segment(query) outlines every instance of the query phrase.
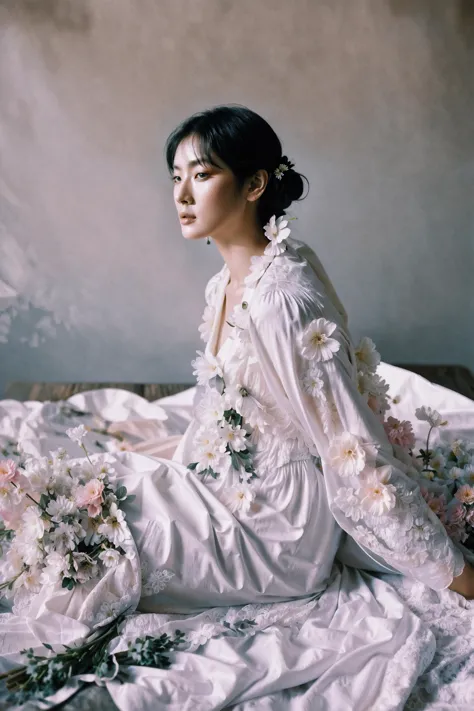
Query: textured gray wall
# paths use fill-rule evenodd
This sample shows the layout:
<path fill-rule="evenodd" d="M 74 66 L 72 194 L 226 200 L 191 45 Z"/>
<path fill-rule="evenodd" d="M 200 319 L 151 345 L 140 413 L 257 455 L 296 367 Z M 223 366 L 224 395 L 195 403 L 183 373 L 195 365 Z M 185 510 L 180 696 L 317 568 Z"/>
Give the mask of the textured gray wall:
<path fill-rule="evenodd" d="M 474 138 L 474 3 L 469 0 L 233 0 L 0 0 L 0 230 L 0 390 L 8 380 L 71 380 L 190 381 L 206 280 L 222 265 L 214 246 L 186 242 L 180 234 L 162 154 L 163 141 L 178 121 L 200 108 L 226 102 L 244 103 L 265 116 L 283 139 L 284 150 L 311 182 L 310 196 L 293 210 L 295 233 L 315 247 L 347 306 L 354 336 L 371 335 L 387 362 L 455 362 L 474 367 L 474 236 L 473 232 Z"/>

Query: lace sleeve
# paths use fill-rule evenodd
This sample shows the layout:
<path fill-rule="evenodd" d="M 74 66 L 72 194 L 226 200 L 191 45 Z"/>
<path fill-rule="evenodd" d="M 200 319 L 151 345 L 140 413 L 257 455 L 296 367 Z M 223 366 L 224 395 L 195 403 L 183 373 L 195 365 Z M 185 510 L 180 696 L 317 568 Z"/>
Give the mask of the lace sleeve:
<path fill-rule="evenodd" d="M 447 588 L 464 567 L 464 558 L 448 536 L 442 524 L 421 496 L 418 485 L 406 475 L 406 465 L 396 459 L 381 422 L 358 391 L 356 361 L 350 337 L 334 311 L 323 310 L 332 320 L 324 318 L 321 302 L 294 288 L 290 290 L 274 289 L 262 294 L 250 319 L 250 332 L 266 380 L 280 408 L 289 414 L 320 457 L 330 508 L 338 524 L 363 547 L 381 557 L 400 572 L 423 582 L 434 589 Z"/>

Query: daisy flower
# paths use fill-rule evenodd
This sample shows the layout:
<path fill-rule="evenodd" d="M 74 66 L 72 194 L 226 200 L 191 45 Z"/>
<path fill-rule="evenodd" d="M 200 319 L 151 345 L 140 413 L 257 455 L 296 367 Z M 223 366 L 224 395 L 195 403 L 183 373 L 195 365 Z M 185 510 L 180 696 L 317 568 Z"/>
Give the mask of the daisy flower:
<path fill-rule="evenodd" d="M 207 389 L 197 405 L 195 410 L 196 418 L 204 425 L 213 425 L 224 418 L 224 412 L 227 408 L 224 398 L 216 389 Z"/>
<path fill-rule="evenodd" d="M 324 318 L 314 319 L 299 337 L 299 342 L 301 350 L 301 354 L 305 359 L 310 360 L 314 359 L 316 362 L 327 361 L 333 358 L 334 354 L 339 350 L 340 346 L 339 342 L 331 336 L 337 327 L 335 323 L 329 321 Z"/>
<path fill-rule="evenodd" d="M 376 516 L 382 516 L 396 506 L 396 488 L 392 485 L 388 483 L 391 475 L 391 466 L 384 466 L 376 469 L 364 477 L 359 493 L 361 501 L 361 506 L 368 512 Z"/>
<path fill-rule="evenodd" d="M 105 520 L 98 528 L 98 532 L 106 537 L 114 546 L 118 546 L 130 536 L 125 521 L 124 513 L 119 509 L 115 503 L 111 503 L 109 511 L 110 515 Z"/>
<path fill-rule="evenodd" d="M 223 502 L 232 513 L 239 511 L 246 513 L 249 511 L 255 498 L 255 493 L 249 487 L 243 484 L 232 487 L 223 493 Z"/>
<path fill-rule="evenodd" d="M 358 370 L 365 372 L 374 372 L 377 368 L 381 361 L 381 357 L 377 350 L 373 341 L 367 337 L 363 337 L 357 347 L 355 353 L 358 363 Z"/>
<path fill-rule="evenodd" d="M 357 437 L 348 432 L 344 432 L 332 440 L 328 452 L 329 462 L 336 470 L 339 475 L 348 477 L 355 476 L 364 469 L 366 460 L 366 453 Z"/>
<path fill-rule="evenodd" d="M 281 244 L 290 234 L 291 230 L 288 226 L 288 221 L 283 215 L 277 219 L 274 214 L 270 219 L 266 226 L 265 224 L 264 231 L 265 235 L 270 242 L 265 249 L 264 254 L 268 256 L 276 256 L 283 253 L 286 249 L 286 245 Z"/>
<path fill-rule="evenodd" d="M 415 416 L 421 421 L 426 421 L 433 427 L 439 427 L 448 424 L 448 422 L 443 420 L 443 419 L 439 412 L 429 407 L 422 406 L 424 407 L 417 408 L 415 412 Z"/>
<path fill-rule="evenodd" d="M 66 434 L 71 440 L 75 442 L 80 446 L 82 446 L 82 441 L 85 437 L 87 435 L 87 431 L 84 425 L 80 425 L 74 428 L 70 428 L 66 430 Z"/>
<path fill-rule="evenodd" d="M 206 354 L 200 351 L 197 351 L 198 357 L 190 364 L 196 369 L 192 372 L 197 378 L 198 385 L 206 385 L 209 381 L 209 380 L 218 375 L 222 377 L 223 373 L 218 361 L 212 354 Z"/>
<path fill-rule="evenodd" d="M 412 449 L 415 445 L 415 438 L 411 423 L 407 420 L 401 421 L 396 418 L 390 416 L 383 424 L 385 430 L 387 434 L 388 438 L 392 445 L 397 445 L 404 449 Z"/>
<path fill-rule="evenodd" d="M 227 423 L 220 429 L 220 435 L 226 444 L 227 442 L 234 451 L 241 451 L 247 448 L 246 434 L 247 434 L 246 430 L 239 425 L 237 427 Z"/>
<path fill-rule="evenodd" d="M 454 495 L 456 499 L 458 499 L 461 503 L 468 504 L 474 504 L 474 487 L 467 484 L 464 484 L 458 489 Z"/>
<path fill-rule="evenodd" d="M 315 368 L 310 368 L 306 373 L 303 379 L 303 387 L 306 392 L 313 397 L 316 397 L 326 399 L 324 395 L 324 383 L 317 369 Z"/>

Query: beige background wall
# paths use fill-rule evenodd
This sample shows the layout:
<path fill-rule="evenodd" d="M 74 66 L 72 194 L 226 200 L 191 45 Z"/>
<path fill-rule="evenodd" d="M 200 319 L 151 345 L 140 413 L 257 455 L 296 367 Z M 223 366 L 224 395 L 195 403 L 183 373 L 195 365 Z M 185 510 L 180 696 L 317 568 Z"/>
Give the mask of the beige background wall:
<path fill-rule="evenodd" d="M 311 182 L 311 195 L 291 212 L 299 217 L 294 231 L 317 250 L 347 306 L 354 336 L 371 335 L 387 362 L 455 362 L 474 367 L 474 121 L 474 3 L 467 0 L 27 0 L 0 0 L 0 392 L 6 380 L 72 380 L 191 381 L 190 361 L 200 343 L 198 332 L 206 280 L 222 265 L 214 246 L 184 242 L 177 222 L 162 154 L 164 139 L 178 121 L 202 107 L 228 102 L 244 103 L 265 116 L 283 139 L 284 150 Z"/>

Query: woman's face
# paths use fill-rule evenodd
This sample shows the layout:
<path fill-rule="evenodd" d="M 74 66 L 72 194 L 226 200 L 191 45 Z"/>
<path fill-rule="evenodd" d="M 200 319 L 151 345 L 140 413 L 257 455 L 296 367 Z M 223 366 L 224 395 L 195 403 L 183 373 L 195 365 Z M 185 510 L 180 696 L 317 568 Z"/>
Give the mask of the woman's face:
<path fill-rule="evenodd" d="M 179 144 L 175 154 L 172 178 L 174 185 L 173 190 L 175 203 L 180 219 L 182 234 L 187 239 L 197 239 L 209 236 L 228 242 L 233 233 L 243 221 L 244 213 L 248 204 L 245 194 L 245 186 L 239 188 L 235 176 L 228 166 L 216 157 L 212 156 L 218 166 L 199 162 L 200 156 L 196 153 L 192 135 Z M 194 138 L 195 146 L 199 149 L 199 142 Z M 192 219 L 185 219 L 184 215 L 190 215 Z"/>

